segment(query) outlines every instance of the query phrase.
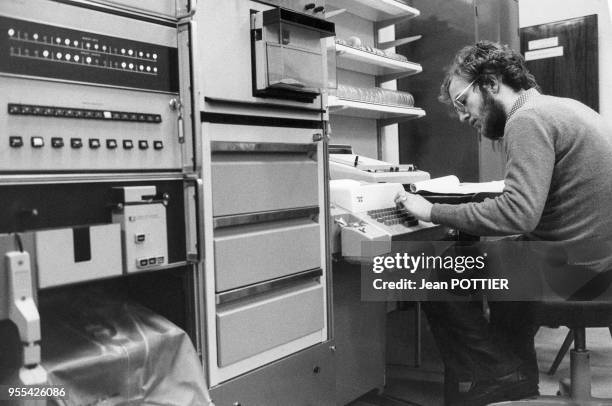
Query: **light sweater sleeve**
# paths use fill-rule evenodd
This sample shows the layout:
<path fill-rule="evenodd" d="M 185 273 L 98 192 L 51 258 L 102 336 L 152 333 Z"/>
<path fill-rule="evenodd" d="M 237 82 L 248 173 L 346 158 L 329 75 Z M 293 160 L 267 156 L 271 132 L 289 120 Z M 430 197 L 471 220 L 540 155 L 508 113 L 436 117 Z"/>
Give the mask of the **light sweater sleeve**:
<path fill-rule="evenodd" d="M 555 156 L 554 141 L 548 124 L 531 109 L 526 109 L 520 112 L 506 124 L 504 146 L 507 158 L 504 191 L 500 196 L 477 203 L 469 203 L 456 205 L 442 204 L 434 204 L 431 212 L 432 222 L 449 226 L 474 235 L 507 235 L 527 233 L 535 229 L 539 222 L 545 205 L 555 164 Z"/>

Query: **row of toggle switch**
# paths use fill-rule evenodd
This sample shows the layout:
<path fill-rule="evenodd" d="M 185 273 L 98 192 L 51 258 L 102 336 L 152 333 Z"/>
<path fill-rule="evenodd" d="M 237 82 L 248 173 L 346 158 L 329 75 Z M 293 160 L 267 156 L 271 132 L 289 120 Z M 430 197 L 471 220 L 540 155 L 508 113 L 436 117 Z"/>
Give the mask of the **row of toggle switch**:
<path fill-rule="evenodd" d="M 13 148 L 19 148 L 24 146 L 24 141 L 22 136 L 9 136 L 9 145 Z M 33 148 L 42 148 L 45 144 L 44 138 L 35 136 L 30 138 L 30 143 Z M 51 146 L 54 148 L 62 148 L 65 146 L 63 137 L 51 137 Z M 83 140 L 80 138 L 70 138 L 70 146 L 74 149 L 79 149 L 83 147 Z M 101 147 L 102 144 L 99 138 L 89 138 L 88 143 L 90 149 L 97 149 Z M 106 145 L 107 149 L 116 149 L 118 146 L 118 141 L 115 139 L 106 139 Z M 122 142 L 123 149 L 129 150 L 134 148 L 134 141 L 129 139 L 124 139 Z M 145 150 L 149 149 L 149 140 L 138 140 L 138 148 L 141 150 Z M 153 150 L 163 150 L 163 141 L 159 140 L 155 140 L 153 143 Z"/>
<path fill-rule="evenodd" d="M 11 115 L 26 115 L 64 118 L 87 119 L 117 121 L 123 121 L 149 123 L 155 124 L 163 122 L 160 114 L 151 114 L 131 112 L 110 111 L 102 110 L 81 109 L 62 107 L 17 104 L 13 103 L 8 103 L 8 113 Z"/>

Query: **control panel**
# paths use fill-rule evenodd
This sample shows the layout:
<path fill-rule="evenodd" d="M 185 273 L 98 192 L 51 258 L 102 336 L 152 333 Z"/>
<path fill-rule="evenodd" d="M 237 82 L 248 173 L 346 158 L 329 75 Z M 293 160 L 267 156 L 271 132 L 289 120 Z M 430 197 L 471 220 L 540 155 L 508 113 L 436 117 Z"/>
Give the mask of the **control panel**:
<path fill-rule="evenodd" d="M 124 258 L 124 269 L 126 273 L 130 273 L 154 269 L 167 265 L 168 261 L 168 247 L 166 215 L 166 209 L 167 201 L 154 199 L 157 193 L 155 186 L 140 186 L 136 187 L 122 187 L 114 189 L 118 202 L 117 208 L 113 213 L 113 222 L 121 224 Z"/>
<path fill-rule="evenodd" d="M 0 72 L 46 77 L 103 84 L 173 92 L 178 91 L 177 65 L 177 48 L 168 47 L 56 26 L 0 16 L 0 43 L 0 48 L 5 56 L 0 61 Z"/>
<path fill-rule="evenodd" d="M 0 4 L 0 50 L 5 57 L 0 59 L 0 129 L 4 135 L 0 140 L 0 173 L 74 172 L 179 171 L 182 167 L 182 127 L 178 72 L 179 67 L 177 30 L 175 26 L 44 0 L 34 0 L 27 7 L 19 2 Z"/>

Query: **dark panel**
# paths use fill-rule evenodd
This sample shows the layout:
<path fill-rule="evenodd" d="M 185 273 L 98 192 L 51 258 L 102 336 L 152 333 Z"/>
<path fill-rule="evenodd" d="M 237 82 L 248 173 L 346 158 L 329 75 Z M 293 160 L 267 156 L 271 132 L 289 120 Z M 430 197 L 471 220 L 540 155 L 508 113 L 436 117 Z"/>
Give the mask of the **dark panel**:
<path fill-rule="evenodd" d="M 563 56 L 528 61 L 527 66 L 534 75 L 542 90 L 546 94 L 576 99 L 596 110 L 599 110 L 598 67 L 598 40 L 597 15 L 590 15 L 551 23 L 521 28 L 521 51 L 525 54 L 528 50 L 528 42 L 534 40 L 553 37 L 558 37 L 558 45 L 563 47 Z"/>
<path fill-rule="evenodd" d="M 111 213 L 114 202 L 112 188 L 122 186 L 155 185 L 159 195 L 167 193 L 170 198 L 167 208 L 167 227 L 169 258 L 170 263 L 186 260 L 186 246 L 184 208 L 183 181 L 173 181 L 120 182 L 26 185 L 13 185 L 0 187 L 0 206 L 3 210 L 0 216 L 0 233 L 36 230 L 47 228 L 73 227 L 107 223 L 111 223 Z"/>
<path fill-rule="evenodd" d="M 400 38 L 419 34 L 423 36 L 420 40 L 398 48 L 398 53 L 406 55 L 409 60 L 420 63 L 423 67 L 422 73 L 399 81 L 398 88 L 414 95 L 416 105 L 425 109 L 427 115 L 423 118 L 400 124 L 399 131 L 400 163 L 415 163 L 418 167 L 430 172 L 433 177 L 455 174 L 463 181 L 478 181 L 478 139 L 474 129 L 459 122 L 455 113 L 437 100 L 440 85 L 444 76 L 444 68 L 450 64 L 454 55 L 462 47 L 475 42 L 474 8 L 472 3 L 460 0 L 414 0 L 412 5 L 421 11 L 421 16 L 410 20 L 396 27 L 396 37 Z"/>
<path fill-rule="evenodd" d="M 3 56 L 0 60 L 0 71 L 9 73 L 138 88 L 153 90 L 178 92 L 178 49 L 120 38 L 91 33 L 23 20 L 0 17 L 0 46 Z"/>

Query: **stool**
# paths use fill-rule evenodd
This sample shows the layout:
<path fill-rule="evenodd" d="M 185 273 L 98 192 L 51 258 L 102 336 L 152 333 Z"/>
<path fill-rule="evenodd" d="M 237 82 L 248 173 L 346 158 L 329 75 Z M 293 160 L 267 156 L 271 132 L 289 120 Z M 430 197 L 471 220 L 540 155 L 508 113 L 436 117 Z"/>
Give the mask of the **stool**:
<path fill-rule="evenodd" d="M 489 406 L 555 406 L 559 405 L 574 406 L 612 406 L 612 399 L 600 399 L 591 397 L 591 376 L 589 360 L 589 352 L 586 348 L 586 327 L 609 327 L 612 323 L 612 301 L 544 301 L 534 305 L 534 316 L 536 324 L 554 327 L 562 325 L 572 329 L 574 337 L 574 349 L 571 350 L 570 369 L 571 382 L 569 392 L 569 397 L 551 396 L 542 396 L 531 399 L 496 403 Z M 569 391 L 562 388 L 560 392 L 565 393 Z"/>
<path fill-rule="evenodd" d="M 565 338 L 563 343 L 556 356 L 547 373 L 549 375 L 554 375 L 574 340 L 574 330 L 569 330 Z M 612 326 L 609 326 L 610 334 L 612 338 Z"/>

